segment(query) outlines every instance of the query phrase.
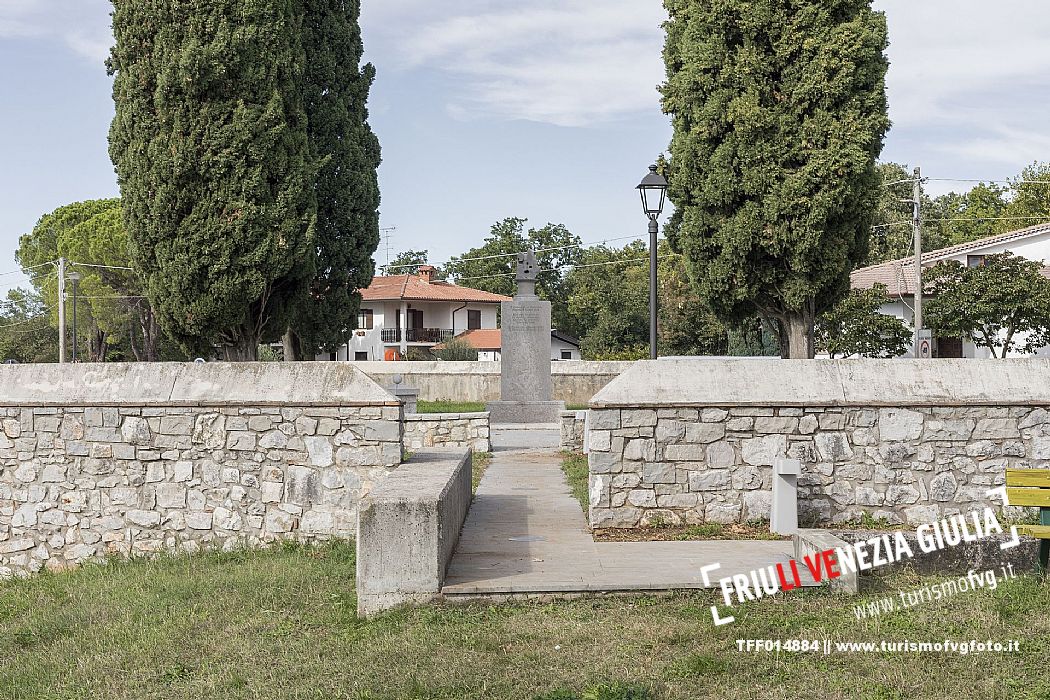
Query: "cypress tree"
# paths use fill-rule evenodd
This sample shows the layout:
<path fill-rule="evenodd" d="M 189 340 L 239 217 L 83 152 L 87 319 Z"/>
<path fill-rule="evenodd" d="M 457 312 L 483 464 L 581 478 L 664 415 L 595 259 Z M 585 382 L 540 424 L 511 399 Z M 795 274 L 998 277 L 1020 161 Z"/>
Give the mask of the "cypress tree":
<path fill-rule="evenodd" d="M 316 271 L 308 297 L 290 324 L 298 342 L 286 343 L 286 357 L 298 355 L 300 359 L 311 359 L 320 350 L 333 351 L 346 342 L 355 326 L 361 297 L 358 290 L 369 285 L 375 272 L 373 255 L 379 243 L 379 190 L 376 173 L 381 160 L 379 142 L 368 123 L 367 98 L 376 73 L 372 64 L 361 65 L 363 45 L 359 23 L 360 0 L 304 0 L 305 10 L 303 34 L 306 62 L 304 89 L 310 144 L 320 164 L 316 185 L 317 211 L 317 242 Z"/>
<path fill-rule="evenodd" d="M 669 17 L 664 55 L 668 77 L 662 88 L 664 111 L 673 117 L 669 195 L 677 210 L 667 231 L 673 245 L 684 253 L 699 294 L 722 320 L 731 324 L 756 315 L 777 322 L 789 357 L 812 357 L 814 320 L 849 291 L 849 272 L 865 258 L 878 185 L 876 161 L 889 125 L 885 92 L 887 32 L 884 14 L 872 10 L 870 0 L 664 0 Z"/>
<path fill-rule="evenodd" d="M 164 328 L 188 350 L 201 353 L 220 345 L 227 360 L 248 360 L 256 358 L 258 343 L 281 335 L 314 274 L 314 160 L 310 151 L 302 92 L 305 58 L 302 42 L 302 0 L 210 0 L 206 2 L 114 0 L 113 26 L 116 42 L 108 65 L 114 81 L 115 117 L 110 132 L 110 153 L 118 174 L 133 263 L 145 279 L 146 291 Z"/>

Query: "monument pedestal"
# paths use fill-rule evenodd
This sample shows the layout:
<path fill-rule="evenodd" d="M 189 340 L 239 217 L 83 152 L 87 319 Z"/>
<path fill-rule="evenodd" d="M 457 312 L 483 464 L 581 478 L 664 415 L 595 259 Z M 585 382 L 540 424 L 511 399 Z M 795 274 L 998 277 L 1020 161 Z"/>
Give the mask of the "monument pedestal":
<path fill-rule="evenodd" d="M 563 402 L 553 401 L 553 386 L 551 372 L 551 303 L 538 298 L 535 292 L 535 281 L 539 271 L 534 252 L 518 255 L 517 279 L 518 290 L 513 300 L 501 303 L 501 400 L 487 404 L 491 424 L 507 423 L 559 423 L 559 413 L 565 408 Z"/>
<path fill-rule="evenodd" d="M 486 409 L 490 414 L 490 424 L 540 423 L 545 424 L 551 424 L 559 422 L 561 412 L 565 410 L 565 402 L 555 401 L 501 401 L 487 403 Z"/>

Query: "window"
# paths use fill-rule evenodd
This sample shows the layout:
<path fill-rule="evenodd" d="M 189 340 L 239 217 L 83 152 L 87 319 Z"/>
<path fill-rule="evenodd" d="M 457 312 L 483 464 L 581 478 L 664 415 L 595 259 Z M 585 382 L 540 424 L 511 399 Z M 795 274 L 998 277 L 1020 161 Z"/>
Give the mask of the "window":
<path fill-rule="evenodd" d="M 337 360 L 337 353 L 335 352 L 330 352 L 329 355 L 329 361 L 333 362 Z"/>
<path fill-rule="evenodd" d="M 357 328 L 360 329 L 370 330 L 374 328 L 374 313 L 372 309 L 367 309 L 361 308 L 358 314 Z"/>
<path fill-rule="evenodd" d="M 481 329 L 481 310 L 468 310 L 467 315 L 467 330 Z"/>
<path fill-rule="evenodd" d="M 981 255 L 967 255 L 967 268 L 982 267 L 985 263 L 985 256 Z"/>
<path fill-rule="evenodd" d="M 572 351 L 570 350 L 562 350 L 561 353 L 561 359 L 564 360 L 571 360 L 572 358 Z"/>
<path fill-rule="evenodd" d="M 368 352 L 355 352 L 355 361 L 368 361 Z"/>

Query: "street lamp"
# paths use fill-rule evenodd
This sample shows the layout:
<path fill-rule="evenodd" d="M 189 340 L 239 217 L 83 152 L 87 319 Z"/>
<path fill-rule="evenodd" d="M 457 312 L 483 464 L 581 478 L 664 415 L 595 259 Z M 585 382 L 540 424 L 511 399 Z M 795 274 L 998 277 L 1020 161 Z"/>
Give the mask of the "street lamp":
<path fill-rule="evenodd" d="M 659 228 L 657 220 L 663 210 L 668 184 L 665 178 L 658 173 L 656 165 L 651 165 L 648 173 L 637 187 L 640 193 L 644 213 L 649 218 L 650 262 L 650 354 L 652 359 L 657 359 L 658 354 L 657 347 L 657 243 Z"/>
<path fill-rule="evenodd" d="M 72 283 L 72 343 L 71 348 L 72 362 L 76 363 L 78 361 L 77 346 L 77 307 L 78 283 L 81 278 L 81 274 L 74 271 L 67 274 L 67 277 Z"/>

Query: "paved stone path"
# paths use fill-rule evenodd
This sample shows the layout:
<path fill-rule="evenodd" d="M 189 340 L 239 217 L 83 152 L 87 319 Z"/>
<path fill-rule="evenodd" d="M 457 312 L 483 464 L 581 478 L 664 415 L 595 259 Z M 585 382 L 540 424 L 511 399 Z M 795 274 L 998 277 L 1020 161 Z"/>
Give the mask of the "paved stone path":
<path fill-rule="evenodd" d="M 554 449 L 496 449 L 468 516 L 442 592 L 446 595 L 520 594 L 691 589 L 705 587 L 699 569 L 706 564 L 722 563 L 715 577 L 743 573 L 791 558 L 791 543 L 782 541 L 593 542 L 580 504 L 572 497 L 561 467 L 562 456 Z M 532 426 L 533 438 L 539 440 L 545 427 Z"/>

